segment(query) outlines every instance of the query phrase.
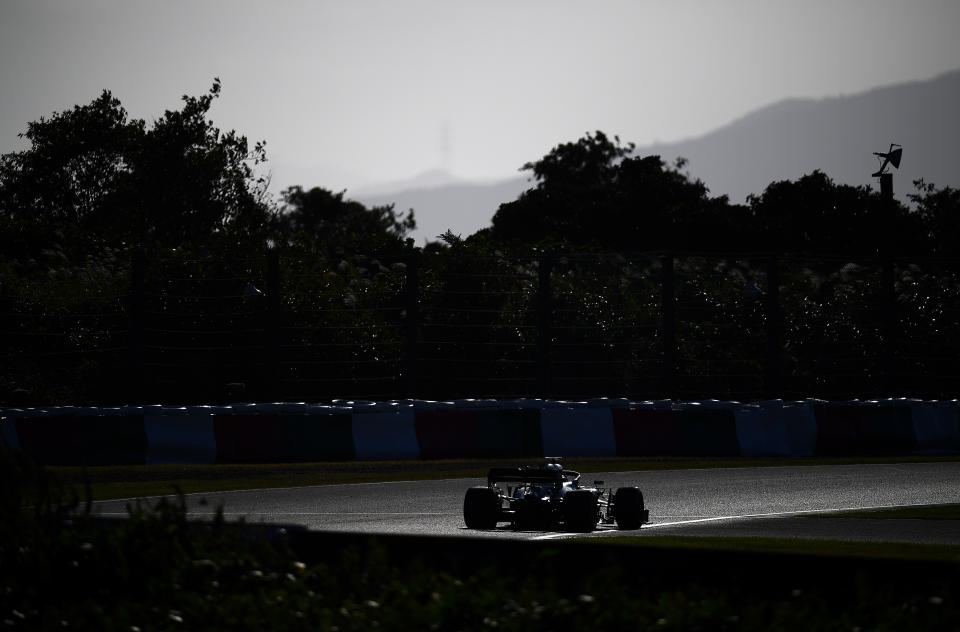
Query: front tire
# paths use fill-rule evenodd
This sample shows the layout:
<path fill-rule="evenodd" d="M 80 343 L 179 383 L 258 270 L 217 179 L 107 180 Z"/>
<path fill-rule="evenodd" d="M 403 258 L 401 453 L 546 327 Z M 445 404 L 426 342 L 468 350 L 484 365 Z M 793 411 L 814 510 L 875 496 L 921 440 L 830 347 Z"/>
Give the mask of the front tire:
<path fill-rule="evenodd" d="M 645 520 L 646 514 L 644 510 L 644 500 L 640 489 L 636 487 L 626 487 L 617 489 L 613 499 L 613 506 L 616 523 L 619 529 L 626 530 L 632 530 L 639 529 Z"/>
<path fill-rule="evenodd" d="M 463 510 L 465 524 L 468 528 L 477 529 L 494 529 L 498 521 L 501 507 L 501 499 L 497 490 L 484 486 L 477 486 L 468 489 L 465 496 Z"/>

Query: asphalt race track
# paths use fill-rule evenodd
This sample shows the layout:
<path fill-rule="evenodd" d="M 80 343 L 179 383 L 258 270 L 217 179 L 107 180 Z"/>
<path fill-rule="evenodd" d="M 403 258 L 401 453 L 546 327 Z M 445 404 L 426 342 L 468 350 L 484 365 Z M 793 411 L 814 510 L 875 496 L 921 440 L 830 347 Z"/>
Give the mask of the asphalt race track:
<path fill-rule="evenodd" d="M 639 531 L 622 532 L 606 525 L 594 533 L 596 537 L 622 534 L 745 535 L 788 536 L 949 543 L 960 544 L 960 525 L 953 521 L 818 519 L 796 518 L 798 514 L 852 509 L 950 503 L 960 503 L 960 462 L 681 470 L 584 474 L 582 483 L 601 478 L 607 487 L 640 486 L 652 519 Z M 466 530 L 461 514 L 464 493 L 468 486 L 485 483 L 479 479 L 451 479 L 439 481 L 368 483 L 196 494 L 187 496 L 189 515 L 198 518 L 212 516 L 219 505 L 228 519 L 302 525 L 314 530 L 535 539 L 563 538 L 571 534 L 529 531 L 517 532 L 503 526 L 494 531 Z M 106 517 L 127 515 L 125 507 L 130 501 L 95 502 L 95 512 Z"/>

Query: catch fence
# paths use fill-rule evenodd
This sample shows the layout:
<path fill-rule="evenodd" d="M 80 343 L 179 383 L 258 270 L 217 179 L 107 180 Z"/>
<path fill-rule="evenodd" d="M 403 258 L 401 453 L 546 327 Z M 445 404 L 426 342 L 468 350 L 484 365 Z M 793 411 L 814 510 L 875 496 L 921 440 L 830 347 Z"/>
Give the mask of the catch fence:
<path fill-rule="evenodd" d="M 455 247 L 410 251 L 402 256 L 351 255 L 303 260 L 268 251 L 243 261 L 151 259 L 135 254 L 130 264 L 93 265 L 15 282 L 4 276 L 0 293 L 0 326 L 5 340 L 1 395 L 35 404 L 150 402 L 205 403 L 240 400 L 327 401 L 335 399 L 423 399 L 539 397 L 570 399 L 591 397 L 756 399 L 806 397 L 840 398 L 890 396 L 954 398 L 960 384 L 960 264 L 938 259 L 901 261 L 760 253 L 478 253 Z"/>

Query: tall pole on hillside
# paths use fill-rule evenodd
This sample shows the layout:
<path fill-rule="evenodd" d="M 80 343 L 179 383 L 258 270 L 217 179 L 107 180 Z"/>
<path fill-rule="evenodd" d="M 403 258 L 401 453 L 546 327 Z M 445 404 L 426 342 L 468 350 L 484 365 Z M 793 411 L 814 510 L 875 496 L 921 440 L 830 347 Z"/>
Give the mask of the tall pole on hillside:
<path fill-rule="evenodd" d="M 902 156 L 902 147 L 897 144 L 891 144 L 887 153 L 874 152 L 875 156 L 882 161 L 879 170 L 871 175 L 879 178 L 882 208 L 880 249 L 881 265 L 881 278 L 883 309 L 882 329 L 883 333 L 882 370 L 881 394 L 885 396 L 893 396 L 895 387 L 894 372 L 894 342 L 897 330 L 896 296 L 895 285 L 895 202 L 893 196 L 893 187 L 892 174 L 886 168 L 891 165 L 898 169 Z"/>

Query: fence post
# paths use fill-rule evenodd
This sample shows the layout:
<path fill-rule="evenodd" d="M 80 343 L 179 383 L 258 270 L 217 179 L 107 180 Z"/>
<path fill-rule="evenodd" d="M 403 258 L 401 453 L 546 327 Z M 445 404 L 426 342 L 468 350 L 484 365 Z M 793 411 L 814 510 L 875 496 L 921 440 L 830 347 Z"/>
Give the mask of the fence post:
<path fill-rule="evenodd" d="M 896 242 L 894 220 L 895 206 L 891 173 L 882 173 L 880 177 L 881 201 L 883 216 L 881 222 L 882 237 L 880 241 L 881 267 L 882 316 L 883 346 L 881 357 L 882 366 L 881 375 L 880 394 L 889 397 L 894 396 L 894 347 L 897 331 L 897 311 L 895 283 L 895 254 L 894 250 Z"/>
<path fill-rule="evenodd" d="M 782 385 L 781 378 L 783 338 L 783 321 L 780 303 L 780 285 L 778 259 L 775 254 L 771 254 L 767 260 L 767 284 L 765 299 L 765 308 L 767 351 L 767 359 L 764 389 L 767 398 L 771 399 L 782 396 Z"/>
<path fill-rule="evenodd" d="M 266 283 L 266 308 L 264 322 L 264 379 L 263 383 L 265 395 L 275 401 L 279 399 L 278 387 L 280 375 L 279 350 L 280 337 L 279 335 L 281 302 L 279 276 L 279 252 L 274 248 L 269 248 L 267 252 Z"/>
<path fill-rule="evenodd" d="M 675 391 L 677 353 L 676 346 L 676 313 L 675 290 L 674 255 L 671 251 L 661 255 L 662 270 L 661 289 L 661 305 L 662 319 L 661 324 L 663 355 L 662 395 L 673 398 Z"/>
<path fill-rule="evenodd" d="M 130 293 L 129 298 L 129 371 L 127 377 L 127 390 L 126 399 L 131 403 L 143 401 L 145 380 L 144 372 L 145 358 L 144 329 L 145 305 L 145 252 L 140 248 L 136 248 L 131 253 Z"/>
<path fill-rule="evenodd" d="M 551 277 L 552 261 L 549 253 L 541 250 L 538 262 L 538 287 L 537 310 L 538 319 L 537 334 L 536 365 L 536 382 L 537 396 L 544 399 L 550 396 L 550 360 L 551 318 Z"/>
<path fill-rule="evenodd" d="M 412 247 L 407 252 L 405 288 L 406 292 L 406 336 L 403 361 L 403 388 L 407 398 L 415 398 L 418 392 L 419 346 L 419 329 L 420 325 L 419 302 L 419 270 L 420 262 L 419 251 Z"/>

